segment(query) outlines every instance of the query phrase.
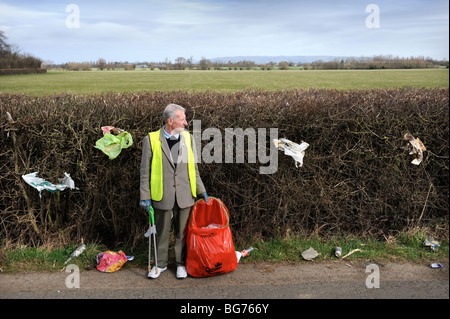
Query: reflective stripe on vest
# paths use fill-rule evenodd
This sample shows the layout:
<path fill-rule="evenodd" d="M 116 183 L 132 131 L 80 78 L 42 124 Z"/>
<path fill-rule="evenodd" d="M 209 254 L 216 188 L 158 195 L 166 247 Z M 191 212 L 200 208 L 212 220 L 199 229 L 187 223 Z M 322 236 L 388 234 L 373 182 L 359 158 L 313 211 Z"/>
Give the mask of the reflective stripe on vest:
<path fill-rule="evenodd" d="M 156 201 L 160 201 L 163 196 L 163 176 L 162 153 L 161 143 L 160 136 L 160 130 L 149 133 L 149 135 L 152 151 L 151 175 L 150 180 L 151 198 Z M 191 142 L 191 137 L 188 131 L 183 131 L 182 133 L 185 139 L 185 143 L 187 147 L 188 153 L 188 171 L 192 196 L 196 198 L 196 176 L 195 165 L 192 147 Z"/>

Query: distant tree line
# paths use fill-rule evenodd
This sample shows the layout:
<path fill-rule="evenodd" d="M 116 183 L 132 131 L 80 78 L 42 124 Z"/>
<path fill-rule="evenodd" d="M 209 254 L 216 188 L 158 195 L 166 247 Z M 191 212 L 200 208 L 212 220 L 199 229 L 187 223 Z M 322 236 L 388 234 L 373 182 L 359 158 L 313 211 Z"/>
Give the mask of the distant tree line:
<path fill-rule="evenodd" d="M 45 63 L 45 68 L 60 68 L 64 70 L 73 71 L 90 71 L 94 68 L 101 70 L 111 70 L 120 69 L 131 70 L 135 70 L 136 66 L 136 63 L 120 62 L 107 62 L 103 59 L 99 59 L 99 61 L 95 62 L 70 62 L 59 65 L 55 65 L 48 62 Z"/>
<path fill-rule="evenodd" d="M 310 64 L 306 67 L 313 69 L 414 69 L 433 68 L 441 66 L 449 67 L 449 61 L 436 61 L 429 57 L 406 57 L 408 58 L 400 57 L 394 57 L 391 55 L 380 55 L 369 58 L 365 57 L 355 58 L 337 59 L 331 62 L 317 61 Z"/>
<path fill-rule="evenodd" d="M 4 32 L 0 30 L 0 70 L 6 70 L 0 73 L 1 74 L 13 74 L 10 70 L 17 70 L 17 73 L 30 73 L 32 72 L 24 72 L 23 68 L 24 69 L 41 69 L 42 60 L 33 56 L 29 54 L 24 53 L 20 53 L 19 49 L 14 45 L 8 43 Z"/>
<path fill-rule="evenodd" d="M 294 70 L 342 70 L 365 69 L 418 69 L 444 67 L 448 68 L 450 63 L 446 60 L 438 61 L 428 57 L 394 57 L 390 55 L 381 56 L 353 58 L 337 58 L 333 61 L 323 61 L 319 60 L 311 63 L 304 63 L 288 61 L 272 62 L 262 64 L 258 64 L 253 61 L 244 60 L 237 62 L 214 62 L 203 57 L 198 61 L 194 61 L 193 56 L 187 59 L 183 57 L 178 57 L 172 62 L 166 58 L 164 62 L 138 62 L 134 63 L 124 62 L 108 62 L 103 58 L 89 62 L 70 62 L 57 65 L 50 62 L 44 63 L 46 68 L 59 68 L 72 71 L 86 71 L 94 69 L 101 70 L 133 70 L 138 69 L 157 70 Z"/>

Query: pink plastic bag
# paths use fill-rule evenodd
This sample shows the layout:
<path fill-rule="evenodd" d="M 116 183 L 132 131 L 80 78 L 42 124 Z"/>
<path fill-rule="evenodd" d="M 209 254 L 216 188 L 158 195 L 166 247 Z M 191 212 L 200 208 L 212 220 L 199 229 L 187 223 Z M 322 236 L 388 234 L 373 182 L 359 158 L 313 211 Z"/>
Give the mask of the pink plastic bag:
<path fill-rule="evenodd" d="M 126 263 L 128 259 L 124 252 L 121 250 L 117 253 L 113 251 L 108 251 L 100 253 L 97 256 L 97 269 L 101 272 L 114 272 L 118 270 Z"/>

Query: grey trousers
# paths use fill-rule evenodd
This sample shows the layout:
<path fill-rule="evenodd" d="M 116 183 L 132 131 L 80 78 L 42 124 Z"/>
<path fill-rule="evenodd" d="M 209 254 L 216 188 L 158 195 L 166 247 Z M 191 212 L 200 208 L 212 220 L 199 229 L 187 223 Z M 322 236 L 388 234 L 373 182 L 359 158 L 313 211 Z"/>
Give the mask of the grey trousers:
<path fill-rule="evenodd" d="M 161 268 L 167 267 L 168 262 L 169 240 L 172 224 L 174 231 L 175 241 L 174 245 L 175 259 L 176 266 L 184 266 L 186 259 L 186 240 L 190 211 L 191 207 L 180 209 L 176 203 L 172 210 L 161 210 L 155 209 L 155 216 L 154 214 L 157 237 L 156 235 L 157 241 L 158 267 Z"/>

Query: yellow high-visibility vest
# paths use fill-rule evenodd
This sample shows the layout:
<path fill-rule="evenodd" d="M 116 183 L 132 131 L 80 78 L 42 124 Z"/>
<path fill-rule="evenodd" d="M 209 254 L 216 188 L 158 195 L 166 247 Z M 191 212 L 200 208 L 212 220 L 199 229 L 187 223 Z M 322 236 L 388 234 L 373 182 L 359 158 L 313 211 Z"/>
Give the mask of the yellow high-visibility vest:
<path fill-rule="evenodd" d="M 152 200 L 159 201 L 163 198 L 163 176 L 162 153 L 161 143 L 160 136 L 160 130 L 154 132 L 150 132 L 149 135 L 152 150 L 152 154 L 151 173 L 150 182 L 151 194 Z M 182 133 L 185 139 L 185 143 L 187 147 L 188 153 L 188 171 L 192 196 L 195 197 L 197 196 L 196 191 L 196 174 L 194 158 L 191 142 L 191 136 L 188 131 L 184 131 L 180 133 Z"/>

